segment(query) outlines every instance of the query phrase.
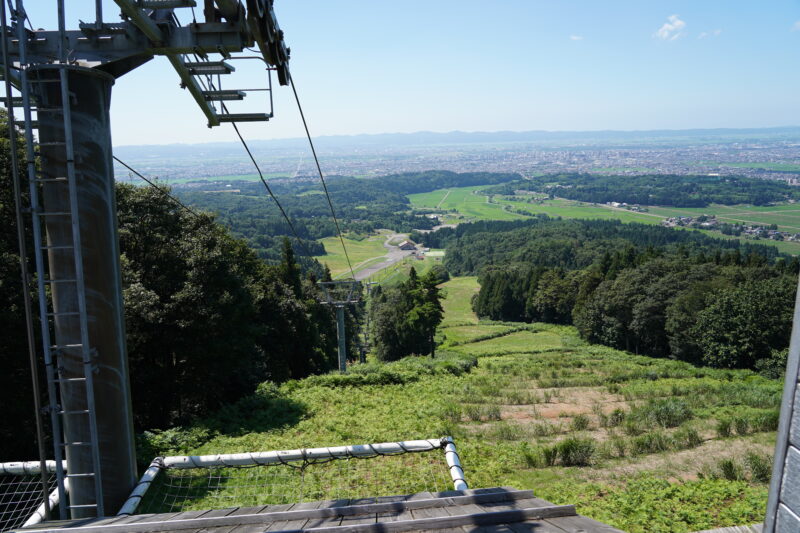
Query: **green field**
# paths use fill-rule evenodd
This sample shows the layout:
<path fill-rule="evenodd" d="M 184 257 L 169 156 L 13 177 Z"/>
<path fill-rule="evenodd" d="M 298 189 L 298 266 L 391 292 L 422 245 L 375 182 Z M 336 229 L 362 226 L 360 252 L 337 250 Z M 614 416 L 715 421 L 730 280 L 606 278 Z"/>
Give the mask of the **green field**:
<path fill-rule="evenodd" d="M 526 216 L 508 212 L 504 209 L 502 204 L 489 203 L 489 197 L 479 192 L 483 187 L 465 187 L 461 188 L 441 189 L 431 192 L 408 195 L 413 206 L 448 211 L 454 210 L 468 220 L 512 220 L 525 218 Z M 444 223 L 450 223 L 457 220 L 453 217 L 446 217 Z"/>
<path fill-rule="evenodd" d="M 471 307 L 471 297 L 478 292 L 479 287 L 477 281 L 477 277 L 460 277 L 453 279 L 442 286 L 445 297 L 443 304 L 445 315 L 442 325 L 444 327 L 455 325 L 478 324 L 478 319 Z"/>
<path fill-rule="evenodd" d="M 407 257 L 400 261 L 378 272 L 369 278 L 369 281 L 378 283 L 384 286 L 393 286 L 405 281 L 409 278 L 410 268 L 414 268 L 418 276 L 424 275 L 436 264 L 441 264 L 442 260 L 442 256 L 427 256 L 420 260 L 414 257 Z"/>
<path fill-rule="evenodd" d="M 354 365 L 346 376 L 335 373 L 263 388 L 257 395 L 238 402 L 191 429 L 175 429 L 147 436 L 151 454 L 212 454 L 454 436 L 470 487 L 510 486 L 534 490 L 537 496 L 558 504 L 575 504 L 579 512 L 632 533 L 686 532 L 759 522 L 763 517 L 782 384 L 747 371 L 698 368 L 683 362 L 639 356 L 583 342 L 572 327 L 542 324 L 482 323 L 470 311 L 469 301 L 477 288 L 476 278 L 456 278 L 444 284 L 446 316 L 442 331 L 447 340 L 435 358 L 410 357 L 395 363 Z M 309 475 L 300 485 L 318 498 L 372 496 L 429 490 L 446 482 L 446 469 L 441 458 L 417 456 L 348 461 L 335 479 Z M 195 500 L 175 510 L 205 509 L 220 505 L 257 505 L 278 497 L 267 491 L 255 493 L 217 491 L 198 485 Z M 142 512 L 159 509 L 158 486 L 150 503 Z M 344 469 L 350 462 L 364 478 L 357 482 L 354 471 Z M 229 472 L 232 481 L 248 472 Z"/>
<path fill-rule="evenodd" d="M 345 245 L 354 271 L 358 271 L 378 261 L 387 253 L 383 244 L 386 238 L 383 233 L 366 237 L 360 240 L 344 237 Z M 349 274 L 349 267 L 339 237 L 329 237 L 319 240 L 325 247 L 326 255 L 314 257 L 322 263 L 327 264 L 333 277 Z"/>
<path fill-rule="evenodd" d="M 744 205 L 730 206 L 713 205 L 705 208 L 681 208 L 651 207 L 650 212 L 666 217 L 681 216 L 715 215 L 719 219 L 724 222 L 754 225 L 765 225 L 776 224 L 780 230 L 800 233 L 800 204 L 786 204 L 782 205 L 757 207 Z"/>
<path fill-rule="evenodd" d="M 617 220 L 659 225 L 664 218 L 679 216 L 715 215 L 723 222 L 754 225 L 765 225 L 776 224 L 780 230 L 800 233 L 800 204 L 786 204 L 758 207 L 744 205 L 732 206 L 713 205 L 705 208 L 678 208 L 650 206 L 645 214 L 624 209 L 557 198 L 529 202 L 529 196 L 510 197 L 506 196 L 494 196 L 491 203 L 487 203 L 487 196 L 473 193 L 482 187 L 465 187 L 439 190 L 427 193 L 408 195 L 413 206 L 419 208 L 455 210 L 457 214 L 445 213 L 444 223 L 456 223 L 474 220 L 506 220 L 526 217 L 514 211 L 521 211 L 530 216 L 538 214 L 564 218 Z M 744 237 L 728 237 L 718 231 L 702 231 L 712 237 L 737 239 L 743 242 L 754 242 L 776 246 L 782 252 L 795 255 L 800 254 L 800 243 L 785 241 L 759 240 L 755 241 Z"/>
<path fill-rule="evenodd" d="M 605 220 L 616 219 L 626 222 L 636 222 L 650 224 L 660 224 L 662 217 L 646 213 L 639 213 L 622 209 L 616 209 L 563 199 L 544 200 L 537 204 L 497 197 L 496 201 L 500 204 L 509 206 L 514 209 L 522 210 L 531 215 L 546 214 L 552 217 L 592 219 L 601 219 Z"/>

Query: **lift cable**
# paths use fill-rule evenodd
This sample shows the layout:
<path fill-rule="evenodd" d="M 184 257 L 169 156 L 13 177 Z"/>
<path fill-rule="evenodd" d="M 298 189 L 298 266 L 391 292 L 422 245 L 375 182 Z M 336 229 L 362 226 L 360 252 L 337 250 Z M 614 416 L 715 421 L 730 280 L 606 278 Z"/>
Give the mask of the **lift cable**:
<path fill-rule="evenodd" d="M 151 186 L 159 191 L 189 213 L 198 218 L 202 218 L 203 215 L 185 204 L 171 194 L 164 188 L 155 183 L 134 169 L 129 165 L 121 160 L 117 156 L 113 156 L 114 160 L 115 160 L 126 168 L 131 172 L 146 182 Z M 291 221 L 287 218 L 285 213 L 275 197 L 273 197 L 288 223 L 295 237 L 308 255 L 310 258 L 311 254 L 301 239 L 297 235 L 292 225 Z"/>
<path fill-rule="evenodd" d="M 311 135 L 307 123 L 298 95 L 293 77 L 289 74 L 289 79 L 297 106 L 301 117 L 306 134 L 319 175 L 335 225 L 352 278 L 355 282 L 355 274 L 345 244 L 342 233 L 326 183 L 323 174 Z"/>
<path fill-rule="evenodd" d="M 257 172 L 262 183 L 270 196 L 275 202 L 283 217 L 286 221 L 293 235 L 305 253 L 310 259 L 313 255 L 304 242 L 299 236 L 291 220 L 264 177 L 262 172 L 247 143 L 241 134 L 235 122 L 231 122 L 232 125 L 244 148 L 251 160 Z M 223 103 L 222 107 L 227 111 L 226 107 Z"/>
<path fill-rule="evenodd" d="M 116 156 L 113 156 L 113 159 L 122 165 L 131 172 L 170 199 L 176 204 L 197 218 L 202 218 L 203 215 L 186 205 L 170 193 L 168 190 L 149 179 L 134 169 Z"/>

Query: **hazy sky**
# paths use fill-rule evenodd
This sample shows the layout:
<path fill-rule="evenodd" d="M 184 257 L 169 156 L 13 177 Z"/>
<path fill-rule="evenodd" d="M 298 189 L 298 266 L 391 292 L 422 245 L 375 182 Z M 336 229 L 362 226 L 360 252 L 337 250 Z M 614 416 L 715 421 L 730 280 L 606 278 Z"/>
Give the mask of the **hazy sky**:
<path fill-rule="evenodd" d="M 291 69 L 314 135 L 431 131 L 666 129 L 722 127 L 762 127 L 800 124 L 800 3 L 796 0 L 610 1 L 586 0 L 408 0 L 399 3 L 381 0 L 275 0 L 276 13 L 292 52 Z M 178 88 L 178 78 L 165 59 L 159 57 L 117 81 L 112 99 L 113 137 L 116 145 L 226 141 L 235 139 L 230 124 L 209 130 L 204 117 L 188 93 Z M 247 138 L 260 139 L 301 136 L 302 131 L 290 88 L 275 86 L 275 120 L 242 127 Z M 54 1 L 27 0 L 27 8 L 35 26 L 55 29 Z M 93 0 L 69 0 L 68 19 L 77 27 L 77 19 L 91 20 Z M 247 111 L 258 111 L 264 96 L 251 92 Z M 241 88 L 252 88 L 257 78 L 240 71 Z M 117 21 L 118 8 L 107 0 L 107 19 Z M 182 21 L 192 18 L 189 9 L 177 10 Z M 234 77 L 226 88 L 236 88 Z"/>

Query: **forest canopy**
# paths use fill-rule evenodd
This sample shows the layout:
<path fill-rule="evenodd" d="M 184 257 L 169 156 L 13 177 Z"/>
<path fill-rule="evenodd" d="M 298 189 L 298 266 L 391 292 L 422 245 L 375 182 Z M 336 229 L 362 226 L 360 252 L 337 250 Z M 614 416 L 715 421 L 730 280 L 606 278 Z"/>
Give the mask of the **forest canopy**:
<path fill-rule="evenodd" d="M 740 204 L 765 205 L 776 202 L 800 199 L 800 190 L 781 181 L 730 176 L 686 175 L 641 175 L 629 176 L 577 173 L 535 176 L 529 179 L 510 183 L 488 189 L 487 193 L 502 194 L 512 194 L 516 190 L 536 191 L 558 197 L 585 202 L 598 203 L 618 202 L 622 203 L 679 207 L 706 207 L 711 204 L 734 205 Z"/>
<path fill-rule="evenodd" d="M 623 224 L 617 221 L 559 220 L 540 217 L 536 221 L 468 224 L 427 236 L 428 245 L 447 245 L 445 267 L 457 275 L 478 274 L 481 287 L 472 304 L 477 315 L 494 320 L 574 324 L 585 340 L 645 355 L 670 357 L 698 364 L 726 368 L 780 368 L 788 346 L 799 263 L 797 258 L 781 254 L 773 247 L 712 238 L 700 233 L 640 224 Z"/>

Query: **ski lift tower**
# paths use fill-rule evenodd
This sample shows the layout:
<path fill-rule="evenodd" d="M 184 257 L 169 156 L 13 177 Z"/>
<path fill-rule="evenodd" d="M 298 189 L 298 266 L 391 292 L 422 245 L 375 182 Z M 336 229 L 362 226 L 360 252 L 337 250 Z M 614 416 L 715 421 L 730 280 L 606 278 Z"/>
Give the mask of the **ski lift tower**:
<path fill-rule="evenodd" d="M 334 281 L 318 282 L 318 285 L 323 289 L 324 297 L 321 301 L 325 304 L 335 307 L 337 319 L 338 359 L 339 371 L 345 374 L 347 357 L 346 348 L 346 338 L 344 308 L 349 305 L 352 305 L 360 301 L 361 293 L 361 283 L 355 280 L 340 280 Z"/>
<path fill-rule="evenodd" d="M 227 122 L 268 121 L 272 116 L 271 72 L 275 70 L 280 85 L 289 84 L 288 55 L 270 0 L 115 0 L 122 22 L 106 22 L 103 12 L 103 0 L 94 0 L 95 20 L 68 30 L 67 1 L 50 0 L 50 9 L 57 8 L 58 26 L 55 30 L 34 30 L 27 17 L 23 0 L 9 0 L 10 12 L 1 1 L 3 70 L 12 147 L 16 144 L 17 126 L 24 129 L 30 198 L 28 211 L 34 239 L 42 339 L 49 403 L 46 409 L 52 424 L 61 518 L 82 518 L 116 513 L 137 481 L 129 379 L 123 316 L 109 109 L 111 90 L 116 79 L 157 56 L 165 56 L 174 68 L 180 83 L 201 109 L 209 128 Z M 237 60 L 246 60 L 244 64 L 259 64 L 260 87 L 245 89 L 222 82 L 235 79 Z M 250 92 L 264 97 L 245 112 L 231 112 Z M 143 100 L 157 98 L 159 88 L 150 86 L 142 89 Z M 181 9 L 190 18 L 193 22 L 181 24 L 177 16 Z M 194 8 L 202 9 L 203 21 L 194 20 Z M 14 107 L 22 108 L 23 120 L 15 120 Z M 12 148 L 12 167 L 22 167 Z"/>

